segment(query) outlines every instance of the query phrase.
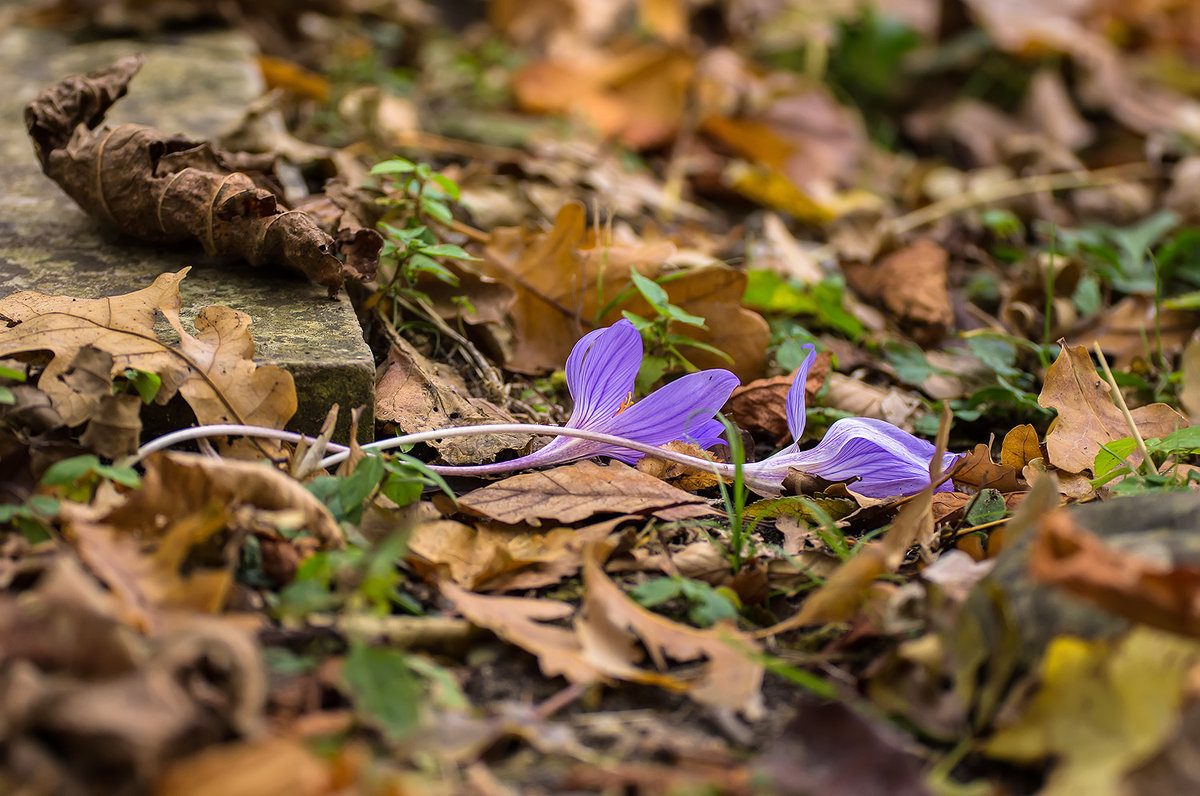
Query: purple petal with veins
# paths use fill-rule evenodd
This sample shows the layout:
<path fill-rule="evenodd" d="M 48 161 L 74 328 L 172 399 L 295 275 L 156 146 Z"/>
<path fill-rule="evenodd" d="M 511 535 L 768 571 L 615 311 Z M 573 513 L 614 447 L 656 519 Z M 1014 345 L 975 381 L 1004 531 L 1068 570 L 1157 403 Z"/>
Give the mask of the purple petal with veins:
<path fill-rule="evenodd" d="M 642 337 L 630 321 L 624 318 L 612 326 L 587 333 L 575 344 L 566 364 L 566 380 L 575 405 L 566 426 L 615 435 L 658 447 L 674 440 L 694 442 L 704 448 L 717 443 L 725 428 L 714 418 L 740 380 L 731 372 L 717 369 L 688 374 L 634 403 L 633 398 L 634 382 L 642 360 Z M 610 456 L 632 464 L 645 454 L 609 444 L 558 436 L 540 450 L 516 459 L 479 466 L 439 467 L 439 473 L 468 475 L 490 473 L 569 462 L 598 455 Z"/>
<path fill-rule="evenodd" d="M 930 483 L 929 465 L 936 452 L 934 445 L 882 420 L 867 418 L 844 418 L 833 423 L 823 439 L 813 448 L 801 451 L 797 442 L 762 461 L 745 465 L 748 482 L 755 491 L 778 493 L 790 469 L 794 468 L 834 482 L 859 478 L 850 487 L 854 492 L 874 498 L 913 494 Z M 804 427 L 805 409 L 805 381 L 816 352 L 807 345 L 809 352 L 799 369 L 787 396 L 787 417 L 789 428 L 797 441 Z M 959 454 L 945 453 L 943 459 L 943 473 L 952 468 L 959 458 Z M 937 488 L 941 491 L 953 490 L 952 484 L 948 480 Z"/>

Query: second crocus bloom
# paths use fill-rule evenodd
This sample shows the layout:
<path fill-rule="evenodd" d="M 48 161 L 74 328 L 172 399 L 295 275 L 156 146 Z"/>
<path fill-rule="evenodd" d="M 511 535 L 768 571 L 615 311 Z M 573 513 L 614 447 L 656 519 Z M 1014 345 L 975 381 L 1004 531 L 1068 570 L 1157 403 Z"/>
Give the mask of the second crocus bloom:
<path fill-rule="evenodd" d="M 787 423 L 794 440 L 793 444 L 762 461 L 745 464 L 747 486 L 761 494 L 779 494 L 783 480 L 792 468 L 812 474 L 829 481 L 845 481 L 856 478 L 849 488 L 865 497 L 880 498 L 912 494 L 930 484 L 929 465 L 936 452 L 934 445 L 882 420 L 866 418 L 845 418 L 834 422 L 822 440 L 812 448 L 800 451 L 799 444 L 806 420 L 805 381 L 815 358 L 815 348 L 807 345 L 808 354 L 797 372 L 787 397 Z M 957 462 L 959 454 L 945 453 L 942 460 L 943 472 L 949 471 Z M 938 490 L 952 490 L 952 484 L 946 480 Z"/>

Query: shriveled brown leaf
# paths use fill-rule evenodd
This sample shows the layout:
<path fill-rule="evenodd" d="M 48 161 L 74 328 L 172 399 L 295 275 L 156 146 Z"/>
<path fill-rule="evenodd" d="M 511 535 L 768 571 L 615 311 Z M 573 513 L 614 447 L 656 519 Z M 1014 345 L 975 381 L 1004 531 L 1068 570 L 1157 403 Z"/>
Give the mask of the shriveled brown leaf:
<path fill-rule="evenodd" d="M 465 382 L 459 374 L 445 364 L 432 362 L 401 337 L 397 337 L 385 362 L 379 368 L 375 391 L 376 396 L 375 419 L 394 423 L 401 432 L 407 433 L 455 426 L 515 422 L 511 416 L 488 402 L 470 395 Z M 448 438 L 430 443 L 448 464 L 457 465 L 490 461 L 504 450 L 520 450 L 527 445 L 527 438 L 521 435 L 492 434 L 461 438 Z"/>
<path fill-rule="evenodd" d="M 113 129 L 99 126 L 110 106 L 126 93 L 129 82 L 142 65 L 141 57 L 127 57 L 88 75 L 70 77 L 44 92 L 25 108 L 26 124 L 43 170 L 90 215 L 132 236 L 159 244 L 198 240 L 210 255 L 238 255 L 254 265 L 277 264 L 294 268 L 326 287 L 332 297 L 342 288 L 346 269 L 335 255 L 338 244 L 305 213 L 283 209 L 273 192 L 260 186 L 245 171 L 251 168 L 269 168 L 271 160 L 221 152 L 209 144 L 166 135 L 150 127 L 126 124 Z M 354 276 L 373 277 L 374 263 L 357 262 L 364 269 Z"/>
<path fill-rule="evenodd" d="M 829 406 L 862 417 L 869 417 L 884 420 L 907 430 L 911 430 L 913 422 L 922 405 L 919 397 L 897 387 L 886 388 L 874 385 L 835 372 L 829 374 L 824 403 Z"/>
<path fill-rule="evenodd" d="M 1185 347 L 1182 358 L 1181 367 L 1183 374 L 1183 383 L 1180 393 L 1180 401 L 1188 413 L 1194 418 L 1200 419 L 1200 340 L 1193 340 Z"/>
<path fill-rule="evenodd" d="M 1064 589 L 1073 595 L 1093 602 L 1111 613 L 1154 627 L 1193 637 L 1200 636 L 1200 566 L 1185 562 L 1166 563 L 1107 545 L 1098 537 L 1076 523 L 1068 512 L 1060 510 L 1042 518 L 1032 544 L 1028 565 L 1030 574 L 1037 579 Z"/>
<path fill-rule="evenodd" d="M 257 366 L 251 359 L 255 349 L 248 328 L 251 319 L 246 314 L 224 307 L 204 307 L 196 318 L 197 337 L 188 336 L 179 319 L 179 283 L 190 269 L 160 275 L 150 287 L 120 296 L 87 300 L 22 291 L 0 300 L 0 317 L 16 325 L 0 330 L 0 356 L 27 355 L 48 349 L 54 355 L 38 382 L 68 426 L 88 420 L 95 403 L 62 379 L 78 350 L 88 345 L 112 355 L 111 374 L 134 368 L 159 374 L 165 383 L 159 399 L 165 401 L 176 387 L 192 407 L 200 423 L 239 422 L 281 428 L 296 411 L 297 402 L 292 374 L 274 365 Z M 153 330 L 156 312 L 162 312 L 181 337 L 178 349 L 161 341 Z"/>
<path fill-rule="evenodd" d="M 1064 345 L 1058 358 L 1048 370 L 1038 402 L 1041 406 L 1058 410 L 1058 418 L 1045 437 L 1048 464 L 1070 473 L 1090 472 L 1101 445 L 1130 436 L 1131 432 L 1120 411 L 1112 402 L 1111 388 L 1097 372 L 1085 347 Z M 1159 403 L 1133 409 L 1131 415 L 1143 438 L 1161 438 L 1188 424 L 1185 418 L 1165 404 Z M 1135 461 L 1141 461 L 1135 452 Z"/>
<path fill-rule="evenodd" d="M 609 673 L 595 662 L 587 659 L 576 633 L 570 629 L 545 623 L 566 618 L 575 611 L 571 604 L 545 599 L 485 596 L 475 594 L 444 580 L 439 583 L 439 589 L 461 614 L 474 623 L 495 633 L 501 638 L 537 656 L 542 673 L 549 678 L 560 675 L 575 683 L 595 683 L 607 679 Z"/>
<path fill-rule="evenodd" d="M 925 345 L 933 345 L 941 340 L 953 321 L 947 282 L 948 253 L 930 238 L 920 238 L 903 248 L 891 253 L 871 265 L 848 263 L 844 268 L 848 283 L 865 300 L 882 304 L 917 341 Z"/>
<path fill-rule="evenodd" d="M 599 559 L 601 546 L 593 546 L 584 563 L 585 596 L 576 629 L 584 648 L 593 660 L 618 660 L 629 651 L 632 638 L 640 639 L 659 671 L 667 669 L 667 659 L 686 661 L 706 660 L 698 675 L 686 681 L 686 693 L 703 704 L 738 712 L 752 721 L 762 716 L 763 710 L 762 694 L 763 666 L 753 656 L 760 648 L 753 639 L 729 624 L 703 630 L 673 622 L 638 605 L 621 591 L 605 574 Z"/>
<path fill-rule="evenodd" d="M 653 515 L 673 519 L 701 516 L 711 512 L 705 500 L 616 461 L 603 465 L 584 461 L 547 470 L 516 475 L 459 497 L 459 505 L 462 509 L 509 524 L 523 523 L 538 526 L 543 518 L 570 524 L 596 515 L 614 514 Z"/>
<path fill-rule="evenodd" d="M 648 454 L 636 463 L 636 469 L 667 482 L 680 489 L 692 492 L 717 486 L 721 479 L 713 472 L 673 462 Z M 716 457 L 709 451 L 703 450 L 697 445 L 676 440 L 660 446 L 665 450 L 684 454 L 711 461 L 716 461 Z"/>
<path fill-rule="evenodd" d="M 303 528 L 326 547 L 341 548 L 345 543 L 340 529 L 327 508 L 298 482 L 268 465 L 228 459 L 216 459 L 189 453 L 157 453 L 147 458 L 141 488 L 129 494 L 125 502 L 103 517 L 103 523 L 148 534 L 160 530 L 174 518 L 195 514 L 212 505 L 265 510 L 269 512 L 295 510 Z"/>

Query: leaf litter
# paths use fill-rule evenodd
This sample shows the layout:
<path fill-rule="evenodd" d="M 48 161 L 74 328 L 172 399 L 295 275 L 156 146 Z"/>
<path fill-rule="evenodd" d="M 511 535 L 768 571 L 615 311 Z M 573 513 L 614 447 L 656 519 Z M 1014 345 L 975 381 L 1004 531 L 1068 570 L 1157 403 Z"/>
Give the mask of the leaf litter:
<path fill-rule="evenodd" d="M 0 780 L 46 792 L 511 792 L 717 790 L 724 792 L 1177 792 L 1194 789 L 1195 568 L 1197 352 L 1194 53 L 1200 22 L 1183 4 L 1124 8 L 875 2 L 852 8 L 746 3 L 492 3 L 473 9 L 414 2 L 370 10 L 323 5 L 302 25 L 291 12 L 208 10 L 256 39 L 270 95 L 230 139 L 258 154 L 103 120 L 142 64 L 136 57 L 58 84 L 32 103 L 25 117 L 44 172 L 97 220 L 133 237 L 296 270 L 354 301 L 378 360 L 375 437 L 481 424 L 567 420 L 563 367 L 580 337 L 627 318 L 646 349 L 629 402 L 690 369 L 730 368 L 743 383 L 724 410 L 737 425 L 727 450 L 700 451 L 678 440 L 636 466 L 586 461 L 484 481 L 452 470 L 526 454 L 529 435 L 449 436 L 383 455 L 354 443 L 334 474 L 317 464 L 343 448 L 331 439 L 198 443 L 201 453 L 137 455 L 147 403 L 183 398 L 198 421 L 282 429 L 295 411 L 297 385 L 285 371 L 255 364 L 252 319 L 228 308 L 202 308 L 191 335 L 179 320 L 178 272 L 125 295 L 96 300 L 22 293 L 0 305 Z M 756 502 L 740 493 L 732 457 L 758 462 L 792 440 L 787 391 L 811 344 L 821 352 L 807 379 L 803 449 L 846 416 L 880 419 L 961 453 L 943 490 L 870 498 L 799 471 L 785 476 L 787 495 Z M 151 30 L 204 12 L 110 0 L 96 16 L 59 1 L 14 16 L 20 23 Z M 159 338 L 160 314 L 180 340 Z"/>

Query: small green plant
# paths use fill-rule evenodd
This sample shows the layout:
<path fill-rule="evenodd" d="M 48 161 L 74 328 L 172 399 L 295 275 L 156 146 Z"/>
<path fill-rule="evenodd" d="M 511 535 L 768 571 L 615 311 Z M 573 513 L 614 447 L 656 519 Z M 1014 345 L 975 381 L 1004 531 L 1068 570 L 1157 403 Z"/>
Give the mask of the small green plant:
<path fill-rule="evenodd" d="M 74 457 L 57 462 L 49 467 L 43 475 L 40 482 L 44 486 L 58 487 L 58 492 L 64 499 L 76 502 L 88 502 L 102 480 L 109 480 L 132 489 L 140 486 L 140 479 L 134 468 L 103 465 L 97 456 L 88 454 Z"/>
<path fill-rule="evenodd" d="M 275 609 L 281 617 L 303 618 L 314 612 L 338 610 L 349 613 L 366 612 L 382 615 L 390 614 L 395 607 L 414 615 L 423 613 L 418 601 L 401 589 L 404 579 L 396 564 L 406 549 L 403 535 L 394 534 L 373 548 L 352 544 L 342 550 L 322 551 L 311 556 L 300 565 L 293 581 L 277 595 Z"/>
<path fill-rule="evenodd" d="M 452 270 L 440 262 L 439 258 L 466 260 L 478 260 L 458 245 L 440 242 L 429 226 L 429 220 L 448 226 L 454 221 L 449 203 L 460 198 L 459 185 L 445 175 L 434 172 L 425 164 L 417 164 L 399 157 L 376 164 L 370 173 L 383 178 L 385 196 L 378 201 L 389 208 L 388 219 L 378 225 L 384 236 L 384 245 L 380 255 L 380 284 L 391 293 L 427 302 L 429 297 L 414 287 L 418 279 L 424 273 L 453 286 L 458 285 L 458 278 Z"/>
<path fill-rule="evenodd" d="M 454 500 L 454 495 L 442 477 L 428 468 L 424 463 L 414 457 L 402 453 L 385 456 L 373 452 L 359 461 L 352 473 L 346 476 L 320 476 L 305 484 L 307 490 L 324 503 L 339 522 L 355 525 L 360 521 L 368 501 L 376 494 L 381 494 L 399 506 L 406 506 L 418 500 L 426 487 L 440 489 Z"/>
<path fill-rule="evenodd" d="M 736 619 L 738 612 L 736 597 L 727 589 L 716 589 L 706 583 L 676 575 L 656 578 L 641 584 L 628 595 L 645 608 L 653 608 L 675 599 L 682 599 L 687 605 L 686 611 L 689 621 L 697 627 L 706 628 L 723 619 Z"/>
<path fill-rule="evenodd" d="M 1124 476 L 1130 476 L 1111 487 L 1117 495 L 1190 489 L 1194 483 L 1200 482 L 1200 475 L 1190 469 L 1184 474 L 1177 471 L 1176 466 L 1183 457 L 1200 454 L 1200 426 L 1188 426 L 1160 439 L 1154 438 L 1145 440 L 1146 448 L 1154 459 L 1149 466 L 1133 470 L 1126 460 L 1137 448 L 1136 442 L 1131 436 L 1103 444 L 1094 459 L 1092 487 L 1098 488 Z M 1170 461 L 1172 466 L 1163 468 Z"/>
<path fill-rule="evenodd" d="M 782 316 L 790 319 L 800 315 L 810 318 L 812 327 L 830 329 L 855 342 L 865 336 L 866 330 L 862 323 L 844 308 L 845 288 L 842 277 L 831 275 L 814 284 L 804 284 L 764 269 L 755 269 L 747 272 L 747 283 L 742 302 L 747 307 L 764 313 Z"/>
<path fill-rule="evenodd" d="M 731 458 L 735 465 L 735 475 L 733 484 L 729 487 L 719 478 L 717 483 L 729 518 L 730 541 L 726 553 L 732 569 L 735 574 L 740 570 L 743 563 L 754 554 L 752 532 L 759 519 L 753 519 L 748 527 L 745 522 L 745 506 L 749 491 L 745 484 L 744 477 L 745 452 L 740 432 L 723 414 L 718 413 L 717 418 L 725 427 Z"/>
<path fill-rule="evenodd" d="M 0 528 L 10 526 L 32 543 L 37 543 L 50 538 L 49 521 L 59 512 L 59 501 L 51 496 L 34 494 L 22 503 L 0 505 Z"/>
<path fill-rule="evenodd" d="M 3 379 L 18 382 L 24 382 L 26 377 L 23 371 L 7 367 L 0 365 L 0 379 Z M 0 385 L 0 404 L 11 404 L 15 403 L 15 396 L 9 388 Z"/>
<path fill-rule="evenodd" d="M 114 379 L 113 389 L 114 395 L 129 390 L 138 394 L 144 404 L 148 405 L 154 400 L 162 386 L 162 379 L 158 374 L 133 368 L 128 368 Z"/>
<path fill-rule="evenodd" d="M 641 334 L 647 351 L 637 380 L 637 387 L 645 392 L 667 372 L 680 369 L 693 373 L 699 369 L 682 353 L 681 348 L 690 347 L 714 354 L 731 363 L 732 359 L 718 348 L 685 335 L 669 331 L 672 323 L 679 323 L 701 329 L 708 329 L 704 318 L 687 312 L 670 301 L 667 291 L 662 287 L 662 283 L 668 282 L 678 275 L 667 275 L 653 281 L 630 268 L 631 284 L 614 298 L 596 315 L 599 319 L 636 292 L 641 295 L 654 311 L 655 317 L 648 319 L 629 311 L 621 312 Z"/>

